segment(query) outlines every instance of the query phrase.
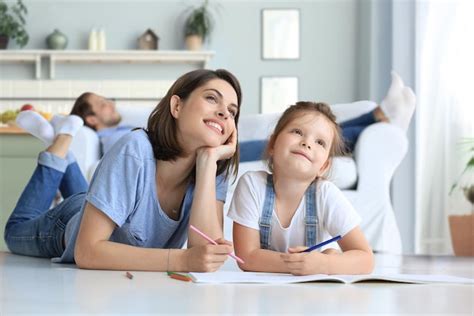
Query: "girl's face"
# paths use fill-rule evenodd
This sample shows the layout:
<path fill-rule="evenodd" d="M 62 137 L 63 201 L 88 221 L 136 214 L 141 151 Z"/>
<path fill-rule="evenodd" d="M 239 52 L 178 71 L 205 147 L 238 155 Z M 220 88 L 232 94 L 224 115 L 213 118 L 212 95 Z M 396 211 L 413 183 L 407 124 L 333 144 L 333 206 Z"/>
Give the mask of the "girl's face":
<path fill-rule="evenodd" d="M 334 130 L 330 121 L 321 114 L 312 112 L 308 112 L 295 118 L 287 124 L 277 136 L 274 143 L 269 152 L 273 160 L 273 169 L 275 173 L 285 174 L 304 179 L 313 180 L 324 173 L 330 165 L 328 159 L 334 135 Z"/>
<path fill-rule="evenodd" d="M 177 123 L 179 136 L 179 140 L 185 150 L 189 152 L 201 147 L 216 147 L 226 143 L 230 136 L 236 131 L 235 117 L 239 111 L 237 94 L 231 85 L 225 81 L 220 79 L 214 79 L 209 81 L 204 85 L 194 90 L 185 101 L 174 95 L 171 99 L 171 112 Z"/>

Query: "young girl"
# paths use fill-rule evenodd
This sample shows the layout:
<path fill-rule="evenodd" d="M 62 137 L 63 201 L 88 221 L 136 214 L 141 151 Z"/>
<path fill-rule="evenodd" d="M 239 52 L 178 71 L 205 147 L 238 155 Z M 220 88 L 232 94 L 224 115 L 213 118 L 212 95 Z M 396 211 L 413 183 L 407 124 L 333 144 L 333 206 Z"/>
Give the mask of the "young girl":
<path fill-rule="evenodd" d="M 299 102 L 286 110 L 280 118 L 270 139 L 266 151 L 271 175 L 263 171 L 248 172 L 241 177 L 235 191 L 228 215 L 234 220 L 233 233 L 236 254 L 244 260 L 246 264 L 239 264 L 241 269 L 248 271 L 282 272 L 296 275 L 319 274 L 366 274 L 373 270 L 373 253 L 359 226 L 360 218 L 349 202 L 335 185 L 328 181 L 324 180 L 323 176 L 330 166 L 332 157 L 342 154 L 344 146 L 340 130 L 328 105 L 323 103 Z M 307 248 L 337 235 L 343 236 L 339 243 L 342 253 L 332 248 L 324 251 L 300 252 Z"/>
<path fill-rule="evenodd" d="M 10 250 L 14 253 L 32 256 L 56 258 L 57 262 L 75 262 L 80 268 L 163 271 L 214 271 L 220 267 L 233 249 L 231 243 L 222 239 L 223 205 L 227 188 L 226 176 L 237 168 L 237 125 L 241 100 L 240 84 L 234 76 L 225 70 L 196 70 L 184 75 L 177 80 L 150 115 L 147 130 L 136 130 L 125 136 L 104 156 L 95 173 L 89 188 L 68 151 L 72 138 L 80 125 L 66 122 L 56 129 L 56 136 L 51 146 L 39 155 L 38 165 L 8 221 L 5 230 L 5 240 Z M 190 223 L 217 240 L 218 245 L 211 245 L 199 235 L 188 231 Z M 48 211 L 58 187 L 63 195 L 64 201 Z M 46 135 L 45 129 L 38 128 L 38 137 Z M 188 249 L 180 249 L 188 237 Z"/>

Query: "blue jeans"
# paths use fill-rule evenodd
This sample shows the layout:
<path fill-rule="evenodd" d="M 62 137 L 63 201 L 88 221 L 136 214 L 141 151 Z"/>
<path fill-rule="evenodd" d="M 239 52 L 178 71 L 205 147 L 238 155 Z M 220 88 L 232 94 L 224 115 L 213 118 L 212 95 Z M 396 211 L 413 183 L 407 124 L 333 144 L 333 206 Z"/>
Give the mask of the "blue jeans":
<path fill-rule="evenodd" d="M 31 178 L 26 186 L 6 224 L 4 239 L 11 252 L 18 254 L 41 257 L 60 257 L 64 250 L 63 238 L 67 223 L 81 208 L 84 203 L 88 185 L 75 161 L 69 164 L 66 159 L 62 159 L 48 152 L 40 152 L 38 159 L 38 164 Z M 54 199 L 58 188 L 64 199 L 61 203 L 54 207 L 49 209 Z"/>
<path fill-rule="evenodd" d="M 340 123 L 340 125 L 347 150 L 351 153 L 354 151 L 355 145 L 360 135 L 365 128 L 372 124 L 377 122 L 374 116 L 374 111 L 372 111 L 367 113 L 353 119 Z"/>
<path fill-rule="evenodd" d="M 340 123 L 345 144 L 346 144 L 346 149 L 351 153 L 353 152 L 356 143 L 363 130 L 370 125 L 377 122 L 374 116 L 374 110 L 353 119 Z M 248 141 L 239 143 L 240 157 L 240 162 L 244 162 L 261 160 L 263 158 L 263 154 L 267 144 L 267 140 L 257 140 L 253 141 Z"/>

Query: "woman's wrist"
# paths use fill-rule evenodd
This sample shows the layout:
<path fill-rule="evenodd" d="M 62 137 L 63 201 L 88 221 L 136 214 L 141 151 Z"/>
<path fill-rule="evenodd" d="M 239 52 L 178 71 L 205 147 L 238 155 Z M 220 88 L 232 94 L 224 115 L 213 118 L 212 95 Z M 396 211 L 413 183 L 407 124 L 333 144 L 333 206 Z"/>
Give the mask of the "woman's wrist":
<path fill-rule="evenodd" d="M 167 256 L 167 271 L 188 271 L 187 266 L 187 261 L 185 258 L 185 250 L 183 249 L 168 249 Z"/>
<path fill-rule="evenodd" d="M 197 158 L 196 163 L 196 176 L 203 173 L 203 171 L 205 175 L 208 172 L 213 175 L 215 176 L 217 169 L 217 161 L 216 157 L 212 157 L 212 155 L 204 154 L 203 154 Z"/>
<path fill-rule="evenodd" d="M 196 166 L 197 168 L 201 166 L 210 165 L 217 165 L 218 158 L 219 158 L 214 148 L 208 148 L 206 149 L 202 149 L 198 151 L 196 162 Z"/>

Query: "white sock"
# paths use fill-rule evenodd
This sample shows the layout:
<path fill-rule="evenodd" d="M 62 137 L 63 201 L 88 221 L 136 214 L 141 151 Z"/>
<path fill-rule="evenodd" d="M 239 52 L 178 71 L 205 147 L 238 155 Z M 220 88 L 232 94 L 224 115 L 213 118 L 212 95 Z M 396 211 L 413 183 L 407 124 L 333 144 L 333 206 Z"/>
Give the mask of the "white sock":
<path fill-rule="evenodd" d="M 402 93 L 404 86 L 404 84 L 400 77 L 392 70 L 392 81 L 386 96 L 384 98 L 380 104 L 380 106 L 386 116 L 391 120 L 397 115 L 400 110 L 400 106 L 402 102 Z"/>
<path fill-rule="evenodd" d="M 38 113 L 34 111 L 28 110 L 30 111 L 23 111 L 18 114 L 16 120 L 17 125 L 22 128 L 29 133 L 41 140 L 48 146 L 53 142 L 54 138 L 54 130 L 52 126 L 43 116 Z"/>
<path fill-rule="evenodd" d="M 416 98 L 413 92 L 410 88 L 405 86 L 401 78 L 396 72 L 392 71 L 392 82 L 387 94 L 380 104 L 380 106 L 384 113 L 391 123 L 402 128 L 405 132 L 408 127 L 415 108 Z"/>
<path fill-rule="evenodd" d="M 53 127 L 55 132 L 59 129 L 59 126 L 62 121 L 65 117 L 65 115 L 60 114 L 56 114 L 51 118 L 50 123 Z"/>
<path fill-rule="evenodd" d="M 405 132 L 408 128 L 415 109 L 416 101 L 416 97 L 414 93 L 410 87 L 404 87 L 402 93 L 403 97 L 403 101 L 402 105 L 404 108 L 401 114 L 394 118 L 394 124 L 401 127 Z"/>
<path fill-rule="evenodd" d="M 59 120 L 59 117 L 55 123 L 55 129 L 56 135 L 61 134 L 66 134 L 71 135 L 73 138 L 79 130 L 83 125 L 84 123 L 82 119 L 79 116 L 75 115 L 67 115 L 69 116 L 65 116 L 62 120 Z"/>

